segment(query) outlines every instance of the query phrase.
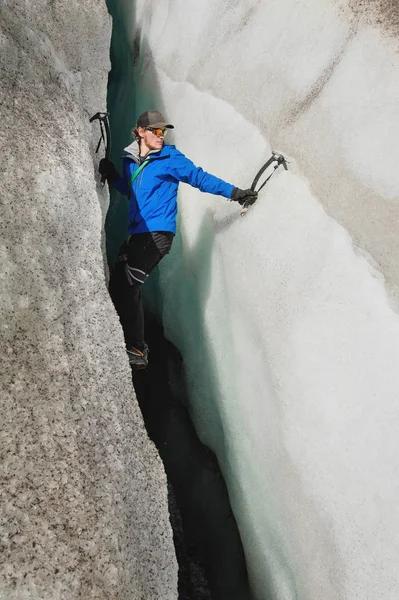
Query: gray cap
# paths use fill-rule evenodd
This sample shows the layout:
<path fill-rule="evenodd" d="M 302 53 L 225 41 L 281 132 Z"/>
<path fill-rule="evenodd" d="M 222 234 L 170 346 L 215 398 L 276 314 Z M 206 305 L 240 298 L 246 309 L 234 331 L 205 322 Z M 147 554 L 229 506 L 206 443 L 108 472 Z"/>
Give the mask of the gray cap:
<path fill-rule="evenodd" d="M 153 110 L 149 110 L 140 115 L 137 121 L 137 128 L 140 127 L 144 128 L 147 127 L 153 127 L 158 128 L 156 127 L 172 129 L 175 127 L 171 124 L 167 124 L 165 119 L 161 113 L 157 111 Z"/>

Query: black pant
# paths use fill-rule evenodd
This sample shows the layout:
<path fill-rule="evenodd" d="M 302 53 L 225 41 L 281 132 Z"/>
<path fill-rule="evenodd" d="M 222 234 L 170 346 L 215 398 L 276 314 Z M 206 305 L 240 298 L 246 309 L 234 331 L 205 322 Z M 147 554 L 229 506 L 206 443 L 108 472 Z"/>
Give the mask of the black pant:
<path fill-rule="evenodd" d="M 141 349 L 144 345 L 144 317 L 141 293 L 141 286 L 154 268 L 166 254 L 170 251 L 174 236 L 171 232 L 158 231 L 131 235 L 122 246 L 115 266 L 111 274 L 109 288 L 110 294 L 120 319 L 124 333 L 126 345 L 128 349 L 133 347 Z"/>

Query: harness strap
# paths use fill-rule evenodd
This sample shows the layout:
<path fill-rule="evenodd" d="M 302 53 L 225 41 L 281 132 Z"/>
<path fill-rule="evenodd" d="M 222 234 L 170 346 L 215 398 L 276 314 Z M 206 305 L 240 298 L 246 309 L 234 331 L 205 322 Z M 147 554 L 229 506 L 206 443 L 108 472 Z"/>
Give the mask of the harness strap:
<path fill-rule="evenodd" d="M 130 189 L 132 185 L 136 178 L 139 174 L 150 161 L 150 159 L 146 159 L 133 173 L 130 178 L 128 186 L 130 192 Z"/>

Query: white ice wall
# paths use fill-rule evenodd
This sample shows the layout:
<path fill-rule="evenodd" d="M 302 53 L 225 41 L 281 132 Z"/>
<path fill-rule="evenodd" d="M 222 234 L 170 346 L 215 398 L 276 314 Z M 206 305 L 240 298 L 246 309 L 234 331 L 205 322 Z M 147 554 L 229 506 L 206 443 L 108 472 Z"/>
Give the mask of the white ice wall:
<path fill-rule="evenodd" d="M 399 124 L 399 57 L 394 32 L 385 30 L 384 14 L 352 13 L 344 2 L 248 1 L 137 0 L 131 38 L 141 29 L 137 112 L 157 105 L 176 126 L 173 139 L 180 149 L 206 169 L 244 188 L 274 147 L 291 158 L 290 172 L 277 174 L 244 219 L 233 205 L 183 186 L 180 193 L 181 235 L 161 269 L 164 319 L 168 335 L 183 351 L 191 392 L 192 412 L 203 440 L 216 451 L 225 474 L 248 560 L 250 576 L 256 598 L 316 600 L 397 598 L 399 550 L 398 468 L 399 320 L 397 315 L 399 186 L 397 131 Z"/>

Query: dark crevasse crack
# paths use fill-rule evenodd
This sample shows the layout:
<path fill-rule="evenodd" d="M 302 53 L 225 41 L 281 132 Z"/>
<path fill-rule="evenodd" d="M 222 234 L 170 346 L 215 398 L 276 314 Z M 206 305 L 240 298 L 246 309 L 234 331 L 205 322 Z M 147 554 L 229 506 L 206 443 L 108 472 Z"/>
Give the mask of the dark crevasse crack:
<path fill-rule="evenodd" d="M 180 354 L 176 348 L 164 338 L 162 328 L 153 316 L 146 314 L 146 338 L 150 348 L 150 362 L 146 371 L 136 372 L 133 376 L 133 382 L 149 436 L 156 445 L 164 464 L 169 484 L 169 507 L 177 558 L 179 563 L 179 600 L 248 600 L 250 596 L 244 555 L 238 529 L 230 506 L 226 487 L 215 456 L 199 439 L 191 422 L 187 408 L 173 394 L 169 384 L 171 368 L 175 373 L 182 372 L 182 363 Z M 181 377 L 181 388 L 184 394 L 184 381 Z"/>
<path fill-rule="evenodd" d="M 180 354 L 163 336 L 162 329 L 155 319 L 147 315 L 146 340 L 150 348 L 150 364 L 146 371 L 136 373 L 132 378 L 149 435 L 156 445 L 164 464 L 168 479 L 169 507 L 177 558 L 179 563 L 179 600 L 246 600 L 250 598 L 245 561 L 237 526 L 230 506 L 227 491 L 214 454 L 199 441 L 185 405 L 174 396 L 169 385 L 170 368 L 179 375 L 182 366 Z M 107 6 L 113 20 L 113 27 L 110 54 L 112 69 L 109 75 L 107 103 L 112 133 L 112 145 L 111 158 L 120 171 L 120 156 L 123 149 L 131 140 L 131 127 L 138 115 L 138 96 L 144 105 L 144 94 L 149 107 L 154 106 L 162 109 L 162 94 L 155 77 L 151 91 L 140 90 L 141 83 L 134 66 L 151 55 L 144 36 L 138 29 L 134 34 L 133 49 L 131 45 L 130 24 L 134 23 L 135 3 L 121 3 L 116 0 L 107 0 Z M 126 236 L 127 214 L 127 200 L 111 189 L 111 199 L 106 221 L 107 257 L 111 268 L 117 256 L 119 248 Z M 181 400 L 184 396 L 183 378 L 180 378 L 180 388 L 177 395 Z"/>

